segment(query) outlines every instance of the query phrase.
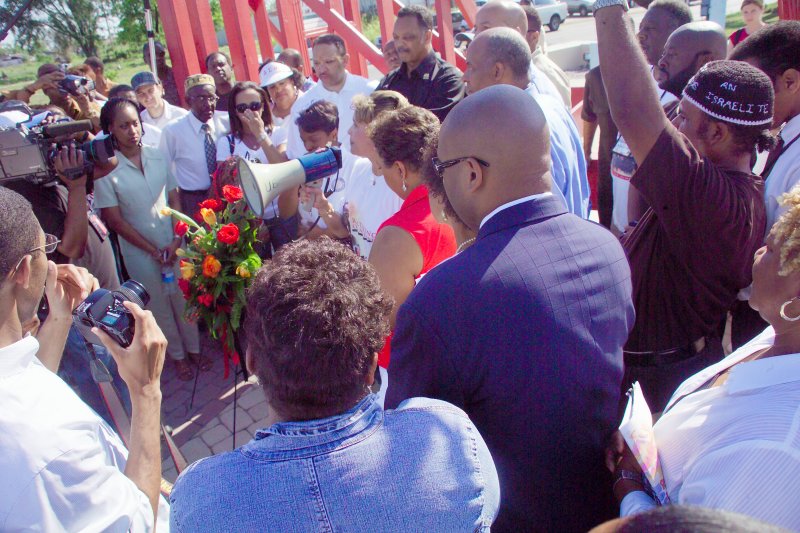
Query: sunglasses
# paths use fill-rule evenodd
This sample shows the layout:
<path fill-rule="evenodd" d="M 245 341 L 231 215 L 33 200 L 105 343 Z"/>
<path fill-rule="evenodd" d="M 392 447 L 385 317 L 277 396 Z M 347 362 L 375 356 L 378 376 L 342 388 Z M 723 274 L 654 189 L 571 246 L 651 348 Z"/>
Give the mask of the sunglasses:
<path fill-rule="evenodd" d="M 19 267 L 24 257 L 37 251 L 42 251 L 46 254 L 50 254 L 56 251 L 57 246 L 61 241 L 56 236 L 49 234 L 45 234 L 45 244 L 31 249 L 25 252 L 16 265 L 13 271 L 16 271 Z"/>
<path fill-rule="evenodd" d="M 244 103 L 242 104 L 238 104 L 234 107 L 238 113 L 242 114 L 248 109 L 254 112 L 260 111 L 263 107 L 261 102 L 252 102 L 249 104 Z"/>
<path fill-rule="evenodd" d="M 466 156 L 445 161 L 441 161 L 436 157 L 432 157 L 432 163 L 435 171 L 438 177 L 442 179 L 444 170 L 468 159 L 472 158 L 482 166 L 486 167 L 490 167 L 489 163 L 473 156 Z"/>

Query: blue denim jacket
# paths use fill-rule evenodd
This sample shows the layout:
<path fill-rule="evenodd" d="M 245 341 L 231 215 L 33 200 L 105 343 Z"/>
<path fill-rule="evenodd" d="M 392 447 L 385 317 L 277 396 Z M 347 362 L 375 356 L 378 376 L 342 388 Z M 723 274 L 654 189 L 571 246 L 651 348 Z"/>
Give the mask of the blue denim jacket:
<path fill-rule="evenodd" d="M 331 418 L 302 422 L 280 423 L 258 431 L 252 441 L 234 451 L 196 461 L 179 476 L 171 496 L 171 531 L 180 532 L 278 531 L 282 532 L 345 531 L 402 531 L 441 532 L 488 531 L 497 513 L 500 498 L 498 476 L 485 442 L 463 411 L 446 402 L 418 397 L 404 401 L 396 410 L 384 411 L 371 394 L 346 413 Z"/>

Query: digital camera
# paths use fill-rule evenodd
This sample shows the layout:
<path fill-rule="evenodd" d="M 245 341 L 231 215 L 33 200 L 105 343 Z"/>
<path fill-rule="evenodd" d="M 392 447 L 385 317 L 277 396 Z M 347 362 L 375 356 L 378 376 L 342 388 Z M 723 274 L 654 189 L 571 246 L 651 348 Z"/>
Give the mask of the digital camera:
<path fill-rule="evenodd" d="M 135 330 L 135 322 L 131 313 L 124 307 L 123 302 L 128 301 L 135 303 L 143 308 L 150 302 L 150 296 L 142 284 L 134 280 L 128 280 L 115 291 L 99 289 L 90 294 L 73 312 L 73 322 L 84 337 L 90 344 L 102 345 L 100 339 L 91 331 L 92 327 L 97 327 L 113 338 L 121 347 L 128 347 L 132 342 Z"/>

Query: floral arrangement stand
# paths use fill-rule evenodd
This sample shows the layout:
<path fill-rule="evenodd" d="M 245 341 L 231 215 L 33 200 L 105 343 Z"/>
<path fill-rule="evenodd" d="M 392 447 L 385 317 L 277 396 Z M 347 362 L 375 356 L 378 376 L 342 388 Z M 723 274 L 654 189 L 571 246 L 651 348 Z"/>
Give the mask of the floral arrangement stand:
<path fill-rule="evenodd" d="M 186 247 L 178 251 L 181 275 L 179 286 L 186 301 L 186 316 L 191 320 L 203 320 L 212 338 L 221 340 L 226 380 L 229 375 L 230 361 L 244 369 L 244 363 L 240 360 L 241 348 L 238 337 L 246 302 L 246 292 L 252 277 L 263 263 L 254 248 L 259 221 L 245 203 L 241 189 L 233 185 L 224 185 L 221 198 L 210 198 L 201 203 L 196 219 L 169 208 L 163 208 L 162 213 L 176 218 L 175 233 L 187 239 Z"/>

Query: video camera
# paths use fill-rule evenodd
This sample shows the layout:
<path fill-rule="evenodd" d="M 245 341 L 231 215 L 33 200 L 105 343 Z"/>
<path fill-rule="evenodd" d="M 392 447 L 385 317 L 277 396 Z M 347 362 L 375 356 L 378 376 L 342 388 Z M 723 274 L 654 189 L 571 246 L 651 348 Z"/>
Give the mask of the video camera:
<path fill-rule="evenodd" d="M 63 79 L 58 82 L 58 88 L 61 93 L 76 96 L 80 94 L 89 94 L 89 92 L 95 89 L 94 81 L 86 77 L 67 74 Z"/>
<path fill-rule="evenodd" d="M 74 121 L 70 120 L 48 124 L 30 125 L 33 115 L 26 104 L 16 101 L 9 101 L 0 106 L 0 113 L 16 111 L 26 114 L 30 120 L 18 123 L 13 127 L 0 127 L 0 184 L 7 181 L 24 179 L 36 184 L 48 183 L 57 179 L 53 160 L 56 153 L 62 146 L 71 141 L 71 137 L 77 133 L 92 131 L 92 123 L 88 120 Z M 84 154 L 84 167 L 65 172 L 67 179 L 76 179 L 82 175 L 91 172 L 95 163 L 106 164 L 114 155 L 113 139 L 109 136 L 102 139 L 97 139 L 83 143 L 78 147 Z"/>

